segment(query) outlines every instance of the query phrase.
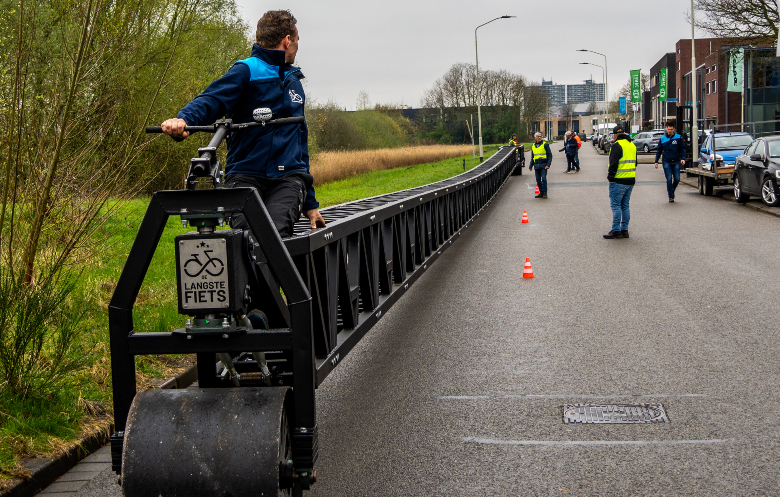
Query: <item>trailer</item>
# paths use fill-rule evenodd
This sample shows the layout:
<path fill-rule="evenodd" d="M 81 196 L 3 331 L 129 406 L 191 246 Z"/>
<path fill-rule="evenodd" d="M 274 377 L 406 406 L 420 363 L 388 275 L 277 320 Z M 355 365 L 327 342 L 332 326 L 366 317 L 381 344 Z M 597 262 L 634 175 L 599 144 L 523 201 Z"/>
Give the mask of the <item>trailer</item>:
<path fill-rule="evenodd" d="M 711 196 L 714 194 L 714 188 L 724 186 L 733 185 L 733 180 L 734 166 L 726 166 L 724 167 L 717 167 L 715 172 L 703 169 L 702 167 L 686 168 L 685 171 L 688 177 L 698 176 L 698 189 L 700 195 Z"/>
<path fill-rule="evenodd" d="M 216 150 L 227 137 L 249 127 L 303 124 L 303 117 L 272 119 L 269 109 L 255 109 L 256 122 L 235 124 L 226 119 L 211 126 L 187 127 L 186 131 L 215 133 L 213 138 L 191 162 L 183 190 L 154 192 L 109 305 L 109 319 L 115 430 L 111 438 L 112 469 L 119 473 L 124 495 L 131 497 L 300 495 L 317 481 L 316 466 L 320 445 L 328 442 L 318 432 L 315 391 L 366 334 L 452 244 L 490 202 L 520 162 L 516 147 L 502 147 L 495 155 L 471 170 L 441 182 L 322 209 L 327 228 L 312 230 L 307 222 L 296 223 L 293 236 L 282 240 L 255 188 L 223 188 L 224 178 Z M 184 327 L 166 332 L 135 332 L 133 325 L 133 307 L 169 216 L 177 216 L 194 230 L 175 237 L 178 308 Z M 197 354 L 198 388 L 136 391 L 135 356 L 149 354 Z M 229 229 L 230 219 L 242 213 L 251 229 Z M 262 310 L 265 325 L 258 327 L 250 317 Z M 149 127 L 146 132 L 161 132 L 160 127 Z"/>

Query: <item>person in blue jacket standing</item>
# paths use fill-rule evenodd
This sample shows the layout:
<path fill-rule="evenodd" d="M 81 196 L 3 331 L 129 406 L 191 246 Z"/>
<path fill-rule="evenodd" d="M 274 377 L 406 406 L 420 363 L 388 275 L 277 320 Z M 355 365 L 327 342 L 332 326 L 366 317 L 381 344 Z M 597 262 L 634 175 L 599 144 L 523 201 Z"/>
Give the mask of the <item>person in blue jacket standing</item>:
<path fill-rule="evenodd" d="M 235 62 L 225 75 L 213 82 L 180 111 L 176 118 L 166 120 L 162 125 L 163 132 L 177 140 L 185 139 L 189 134 L 183 127 L 211 124 L 223 116 L 237 123 L 253 122 L 253 110 L 262 107 L 270 108 L 274 118 L 304 116 L 305 95 L 301 81 L 304 77 L 299 68 L 293 65 L 298 50 L 299 38 L 296 18 L 287 10 L 267 11 L 257 23 L 256 42 L 252 48 L 251 57 Z M 313 179 L 309 171 L 308 130 L 306 124 L 285 126 L 252 127 L 228 137 L 228 151 L 225 169 L 225 187 L 253 187 L 259 193 L 277 230 L 283 238 L 293 235 L 293 226 L 302 213 L 308 218 L 312 229 L 325 226 L 313 188 Z M 248 229 L 248 224 L 242 214 L 232 216 L 232 228 Z"/>
<path fill-rule="evenodd" d="M 673 204 L 675 197 L 675 191 L 680 181 L 680 173 L 681 165 L 684 166 L 687 149 L 684 140 L 680 135 L 675 133 L 675 125 L 668 123 L 666 129 L 666 135 L 662 136 L 659 142 L 655 159 L 655 167 L 657 170 L 659 157 L 663 154 L 663 168 L 667 183 L 667 190 L 669 202 Z"/>

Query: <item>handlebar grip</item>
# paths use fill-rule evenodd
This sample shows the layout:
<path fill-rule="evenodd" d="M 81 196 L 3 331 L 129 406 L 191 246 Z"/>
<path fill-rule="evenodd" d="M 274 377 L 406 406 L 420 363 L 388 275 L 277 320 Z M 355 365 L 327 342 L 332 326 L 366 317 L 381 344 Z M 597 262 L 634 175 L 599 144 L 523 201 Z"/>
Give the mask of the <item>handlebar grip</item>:
<path fill-rule="evenodd" d="M 280 125 L 305 124 L 305 116 L 297 116 L 299 117 L 294 117 L 278 118 L 267 122 L 267 124 Z"/>
<path fill-rule="evenodd" d="M 160 126 L 148 126 L 146 127 L 145 128 L 145 132 L 148 133 L 162 133 L 162 127 Z"/>

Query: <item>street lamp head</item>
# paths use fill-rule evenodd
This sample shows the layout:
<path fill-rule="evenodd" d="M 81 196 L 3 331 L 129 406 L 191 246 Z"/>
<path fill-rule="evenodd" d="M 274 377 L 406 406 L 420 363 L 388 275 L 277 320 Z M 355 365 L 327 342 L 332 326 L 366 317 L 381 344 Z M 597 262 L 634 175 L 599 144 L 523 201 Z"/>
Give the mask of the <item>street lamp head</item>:
<path fill-rule="evenodd" d="M 589 50 L 583 49 L 577 49 L 579 50 L 575 50 L 578 51 L 582 52 L 586 52 Z"/>
<path fill-rule="evenodd" d="M 510 16 L 504 15 L 506 16 L 501 16 L 502 19 L 512 18 L 516 18 L 516 16 Z"/>

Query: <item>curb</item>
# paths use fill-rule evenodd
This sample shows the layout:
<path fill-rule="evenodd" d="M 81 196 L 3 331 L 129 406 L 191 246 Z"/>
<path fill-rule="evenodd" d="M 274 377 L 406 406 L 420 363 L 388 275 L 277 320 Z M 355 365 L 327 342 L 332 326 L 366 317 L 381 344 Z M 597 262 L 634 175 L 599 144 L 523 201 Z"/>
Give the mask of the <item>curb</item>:
<path fill-rule="evenodd" d="M 768 207 L 762 203 L 758 204 L 747 202 L 749 203 L 739 204 L 735 200 L 732 192 L 724 192 L 720 194 L 716 190 L 711 197 L 730 202 L 740 205 L 753 210 L 776 217 L 780 217 L 780 208 L 776 207 Z M 691 178 L 685 178 L 681 177 L 680 183 L 691 187 L 698 190 L 698 185 L 683 180 Z"/>
<path fill-rule="evenodd" d="M 108 443 L 114 428 L 113 421 L 99 427 L 98 431 L 85 436 L 77 440 L 67 449 L 55 457 L 49 458 L 36 458 L 26 459 L 21 462 L 22 466 L 29 471 L 32 476 L 28 479 L 13 479 L 10 487 L 4 490 L 0 490 L 0 497 L 32 497 L 69 471 L 85 458 Z M 168 389 L 186 388 L 197 380 L 197 365 L 193 364 L 189 369 L 166 381 L 157 388 Z"/>
<path fill-rule="evenodd" d="M 16 479 L 11 487 L 0 493 L 0 497 L 32 497 L 45 488 L 76 465 L 83 459 L 107 443 L 114 426 L 111 422 L 102 426 L 98 432 L 83 437 L 78 440 L 69 448 L 53 458 L 35 458 L 22 461 L 22 465 L 32 474 L 28 480 Z"/>

